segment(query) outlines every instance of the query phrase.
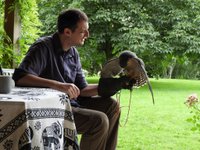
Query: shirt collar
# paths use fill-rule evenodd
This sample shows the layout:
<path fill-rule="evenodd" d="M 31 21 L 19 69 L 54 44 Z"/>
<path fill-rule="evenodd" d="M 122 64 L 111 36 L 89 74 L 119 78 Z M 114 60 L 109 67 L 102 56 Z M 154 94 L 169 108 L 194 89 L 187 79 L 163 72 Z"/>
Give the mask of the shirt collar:
<path fill-rule="evenodd" d="M 54 49 L 55 53 L 59 54 L 63 54 L 64 52 L 63 48 L 62 47 L 58 32 L 57 32 L 53 34 L 53 41 Z"/>
<path fill-rule="evenodd" d="M 73 47 L 71 47 L 66 53 L 62 47 L 61 42 L 59 37 L 59 33 L 57 32 L 53 34 L 53 41 L 54 49 L 55 53 L 62 55 L 66 55 L 64 56 L 69 55 L 73 55 L 72 52 Z"/>

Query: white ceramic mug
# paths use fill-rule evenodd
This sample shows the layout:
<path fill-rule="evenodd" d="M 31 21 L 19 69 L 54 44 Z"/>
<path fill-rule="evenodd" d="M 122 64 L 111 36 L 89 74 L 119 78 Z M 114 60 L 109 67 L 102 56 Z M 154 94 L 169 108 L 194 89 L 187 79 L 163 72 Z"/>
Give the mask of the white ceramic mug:
<path fill-rule="evenodd" d="M 13 81 L 12 76 L 4 75 L 0 75 L 0 94 L 6 94 L 11 92 L 12 88 L 14 88 L 15 83 L 14 85 L 14 79 Z"/>

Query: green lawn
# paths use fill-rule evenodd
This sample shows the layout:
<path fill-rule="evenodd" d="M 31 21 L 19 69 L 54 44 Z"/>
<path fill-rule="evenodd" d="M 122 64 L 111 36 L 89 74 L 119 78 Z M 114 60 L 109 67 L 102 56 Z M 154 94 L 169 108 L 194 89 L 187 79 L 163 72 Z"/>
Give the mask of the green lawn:
<path fill-rule="evenodd" d="M 200 133 L 191 131 L 193 125 L 185 120 L 191 116 L 190 111 L 184 104 L 188 95 L 192 93 L 196 93 L 200 96 L 200 81 L 188 80 L 162 79 L 156 80 L 151 78 L 151 83 L 153 88 L 155 99 L 155 105 L 153 105 L 150 93 L 147 86 L 142 87 L 133 91 L 131 105 L 127 124 L 123 127 L 128 111 L 128 105 L 130 95 L 128 90 L 123 90 L 121 93 L 121 107 L 122 105 L 121 126 L 119 132 L 118 143 L 117 150 L 200 150 Z M 95 82 L 95 77 L 93 78 L 88 78 L 88 82 Z"/>

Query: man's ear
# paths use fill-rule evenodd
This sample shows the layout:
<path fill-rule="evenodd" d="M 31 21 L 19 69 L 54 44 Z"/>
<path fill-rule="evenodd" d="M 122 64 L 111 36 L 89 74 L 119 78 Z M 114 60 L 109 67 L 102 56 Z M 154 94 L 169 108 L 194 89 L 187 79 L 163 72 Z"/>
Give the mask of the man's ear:
<path fill-rule="evenodd" d="M 72 32 L 69 28 L 65 28 L 64 30 L 64 34 L 68 37 L 71 37 Z"/>

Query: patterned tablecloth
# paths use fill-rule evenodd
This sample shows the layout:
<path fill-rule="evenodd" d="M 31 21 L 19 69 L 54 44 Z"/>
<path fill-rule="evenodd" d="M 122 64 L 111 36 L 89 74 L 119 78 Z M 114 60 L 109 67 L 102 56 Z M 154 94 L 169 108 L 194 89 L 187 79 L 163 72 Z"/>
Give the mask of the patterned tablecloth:
<path fill-rule="evenodd" d="M 79 149 L 77 138 L 77 134 L 74 122 L 73 113 L 72 115 L 71 106 L 68 97 L 63 93 L 51 89 L 43 88 L 14 88 L 10 94 L 0 94 L 0 150 L 75 150 Z"/>

